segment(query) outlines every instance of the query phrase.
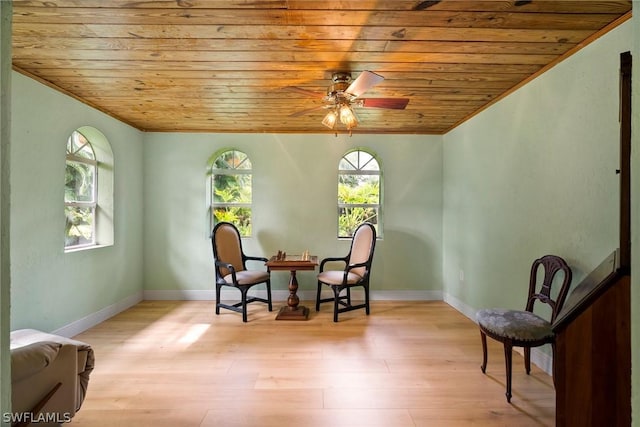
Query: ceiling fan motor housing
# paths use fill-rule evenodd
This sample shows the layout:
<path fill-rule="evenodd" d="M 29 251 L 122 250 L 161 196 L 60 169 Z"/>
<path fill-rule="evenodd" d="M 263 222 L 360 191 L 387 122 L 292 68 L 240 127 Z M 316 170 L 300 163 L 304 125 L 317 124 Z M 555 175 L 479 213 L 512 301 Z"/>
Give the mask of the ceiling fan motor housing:
<path fill-rule="evenodd" d="M 352 79 L 350 73 L 342 72 L 337 72 L 332 75 L 333 84 L 328 87 L 326 100 L 331 101 L 337 101 L 348 102 L 351 97 L 344 93 L 349 86 Z"/>

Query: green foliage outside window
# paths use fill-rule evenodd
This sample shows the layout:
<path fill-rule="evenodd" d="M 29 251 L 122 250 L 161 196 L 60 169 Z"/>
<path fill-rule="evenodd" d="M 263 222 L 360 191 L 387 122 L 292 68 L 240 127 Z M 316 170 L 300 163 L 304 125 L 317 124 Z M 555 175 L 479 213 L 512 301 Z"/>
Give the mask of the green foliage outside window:
<path fill-rule="evenodd" d="M 94 165 L 78 162 L 68 160 L 66 164 L 65 181 L 65 201 L 70 202 L 93 202 L 94 198 L 94 191 L 95 175 L 96 169 Z"/>
<path fill-rule="evenodd" d="M 65 247 L 78 246 L 93 243 L 93 233 L 94 227 L 93 223 L 94 213 L 94 208 L 86 208 L 65 206 L 66 225 L 65 228 Z"/>
<path fill-rule="evenodd" d="M 252 195 L 252 184 L 251 163 L 246 154 L 235 150 L 229 150 L 219 155 L 214 161 L 211 175 L 212 185 L 212 204 L 211 208 L 212 218 L 212 227 L 219 222 L 229 222 L 235 225 L 243 237 L 250 236 L 252 231 L 251 211 Z"/>
<path fill-rule="evenodd" d="M 347 177 L 365 178 L 363 179 L 343 179 L 346 175 L 341 175 L 339 179 L 338 188 L 339 210 L 338 224 L 339 228 L 339 237 L 348 237 L 352 236 L 358 226 L 363 222 L 370 222 L 377 225 L 379 192 L 379 181 L 377 176 L 346 176 Z"/>

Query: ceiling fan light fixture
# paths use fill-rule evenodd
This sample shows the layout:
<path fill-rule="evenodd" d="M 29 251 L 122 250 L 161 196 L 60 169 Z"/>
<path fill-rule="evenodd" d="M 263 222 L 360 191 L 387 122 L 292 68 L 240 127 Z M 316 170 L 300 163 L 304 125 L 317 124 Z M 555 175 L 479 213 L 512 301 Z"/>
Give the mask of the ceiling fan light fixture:
<path fill-rule="evenodd" d="M 327 127 L 331 129 L 335 127 L 337 120 L 337 114 L 332 110 L 327 113 L 322 121 L 322 124 Z"/>
<path fill-rule="evenodd" d="M 348 104 L 342 104 L 339 109 L 340 117 L 340 121 L 349 129 L 355 128 L 358 123 L 354 113 Z"/>

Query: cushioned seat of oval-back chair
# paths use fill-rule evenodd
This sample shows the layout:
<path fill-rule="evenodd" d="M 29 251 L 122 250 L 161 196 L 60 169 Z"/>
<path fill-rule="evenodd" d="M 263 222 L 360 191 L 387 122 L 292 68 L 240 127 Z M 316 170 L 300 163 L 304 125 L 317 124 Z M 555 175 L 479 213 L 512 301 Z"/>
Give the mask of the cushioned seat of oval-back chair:
<path fill-rule="evenodd" d="M 502 308 L 484 309 L 477 312 L 476 317 L 480 329 L 483 352 L 482 372 L 486 373 L 487 357 L 487 344 L 486 337 L 488 336 L 504 344 L 506 379 L 506 398 L 510 403 L 512 395 L 511 389 L 512 371 L 512 347 L 524 347 L 526 373 L 530 374 L 530 348 L 547 344 L 551 344 L 555 356 L 555 338 L 552 328 L 552 324 L 563 305 L 569 290 L 572 277 L 572 271 L 563 259 L 554 255 L 546 255 L 534 261 L 531 270 L 528 298 L 525 310 L 514 310 Z M 536 301 L 549 304 L 552 312 L 549 321 L 532 312 Z M 556 273 L 563 272 L 562 285 L 556 299 L 551 298 L 551 288 L 555 281 Z M 538 273 L 541 268 L 544 272 L 539 291 L 536 291 Z"/>

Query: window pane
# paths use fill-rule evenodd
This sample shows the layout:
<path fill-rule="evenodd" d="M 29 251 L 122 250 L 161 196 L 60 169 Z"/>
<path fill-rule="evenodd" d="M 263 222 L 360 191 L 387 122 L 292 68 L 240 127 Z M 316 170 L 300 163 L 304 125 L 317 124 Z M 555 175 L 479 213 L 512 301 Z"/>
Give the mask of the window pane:
<path fill-rule="evenodd" d="M 95 160 L 95 155 L 91 146 L 89 142 L 80 132 L 74 131 L 68 141 L 67 146 L 67 154 L 75 155 L 76 156 L 85 158 Z"/>
<path fill-rule="evenodd" d="M 214 168 L 221 169 L 237 169 L 250 170 L 252 166 L 250 161 L 248 157 L 245 153 L 239 151 L 231 150 L 223 153 L 218 157 L 216 159 L 214 163 Z"/>
<path fill-rule="evenodd" d="M 251 181 L 253 177 L 249 174 L 244 175 L 213 175 L 213 186 L 214 192 L 213 197 L 214 203 L 251 203 L 252 195 Z"/>
<path fill-rule="evenodd" d="M 340 207 L 338 214 L 339 230 L 338 237 L 351 237 L 359 225 L 364 222 L 371 222 L 377 229 L 378 217 L 378 209 L 373 207 Z"/>
<path fill-rule="evenodd" d="M 65 247 L 84 245 L 94 244 L 94 225 L 93 223 L 95 210 L 91 207 L 79 207 L 65 206 L 66 225 L 65 230 Z"/>
<path fill-rule="evenodd" d="M 380 204 L 380 194 L 379 189 L 380 175 L 358 175 L 340 174 L 338 178 L 338 202 L 352 204 Z"/>
<path fill-rule="evenodd" d="M 360 167 L 362 170 L 373 171 L 378 171 L 379 167 L 378 163 L 372 156 L 367 153 L 364 153 L 368 155 L 364 159 L 361 154 L 361 162 Z"/>
<path fill-rule="evenodd" d="M 362 151 L 354 151 L 345 155 L 341 160 L 339 164 L 339 170 L 359 170 L 378 171 L 379 167 L 378 163 L 372 155 L 366 152 Z"/>
<path fill-rule="evenodd" d="M 346 156 L 342 158 L 339 164 L 339 170 L 355 170 L 357 169 L 355 165 L 352 163 L 346 160 Z"/>
<path fill-rule="evenodd" d="M 66 169 L 65 198 L 65 202 L 94 202 L 95 193 L 94 192 L 96 168 L 94 165 L 71 161 L 66 161 Z"/>
<path fill-rule="evenodd" d="M 241 236 L 251 236 L 251 208 L 241 207 L 217 207 L 213 209 L 213 225 L 223 221 L 233 223 L 238 229 Z"/>

